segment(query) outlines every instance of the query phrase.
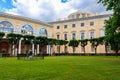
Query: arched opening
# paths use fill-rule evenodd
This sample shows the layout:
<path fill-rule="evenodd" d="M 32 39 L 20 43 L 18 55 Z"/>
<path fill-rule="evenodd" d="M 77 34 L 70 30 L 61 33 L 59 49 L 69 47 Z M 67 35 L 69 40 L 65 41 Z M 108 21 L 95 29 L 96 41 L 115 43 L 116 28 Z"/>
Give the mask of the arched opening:
<path fill-rule="evenodd" d="M 23 26 L 22 25 L 21 33 L 26 34 L 31 34 L 32 35 L 33 34 L 33 30 L 32 26 L 31 26 L 27 24 Z"/>
<path fill-rule="evenodd" d="M 45 28 L 41 28 L 39 31 L 39 35 L 42 36 L 47 37 L 47 30 Z"/>
<path fill-rule="evenodd" d="M 0 53 L 6 54 L 7 53 L 8 55 L 9 51 L 9 43 L 7 42 L 0 42 Z"/>
<path fill-rule="evenodd" d="M 47 37 L 47 30 L 45 28 L 41 28 L 39 31 L 39 35 L 45 37 Z M 42 52 L 46 54 L 47 52 L 47 46 L 46 45 L 42 48 Z"/>
<path fill-rule="evenodd" d="M 14 28 L 12 24 L 13 23 L 11 23 L 8 21 L 1 21 L 0 24 L 0 32 L 13 32 Z"/>

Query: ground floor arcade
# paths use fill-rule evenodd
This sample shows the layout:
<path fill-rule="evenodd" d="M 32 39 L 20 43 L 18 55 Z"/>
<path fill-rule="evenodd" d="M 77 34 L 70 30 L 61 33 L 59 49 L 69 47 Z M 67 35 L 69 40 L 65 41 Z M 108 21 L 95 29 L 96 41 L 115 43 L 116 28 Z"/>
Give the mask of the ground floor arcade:
<path fill-rule="evenodd" d="M 4 39 L 1 41 L 0 42 L 0 53 L 3 54 L 9 54 L 11 56 L 17 56 L 17 54 L 29 54 L 31 50 L 33 54 L 36 55 L 40 53 L 40 50 L 39 51 L 40 48 L 38 44 L 32 44 L 28 45 L 24 44 L 25 43 L 21 40 L 19 41 L 14 45 L 13 45 L 8 41 L 10 40 Z M 44 55 L 45 54 L 51 55 L 52 51 L 52 48 L 49 48 L 52 46 L 47 45 L 43 47 L 42 46 L 42 51 L 41 51 Z"/>

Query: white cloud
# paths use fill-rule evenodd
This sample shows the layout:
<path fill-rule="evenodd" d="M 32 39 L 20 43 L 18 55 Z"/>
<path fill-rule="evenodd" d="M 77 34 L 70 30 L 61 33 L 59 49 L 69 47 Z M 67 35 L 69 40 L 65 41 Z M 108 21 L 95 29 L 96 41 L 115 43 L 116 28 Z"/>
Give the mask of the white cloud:
<path fill-rule="evenodd" d="M 69 14 L 74 12 L 78 10 L 91 11 L 95 13 L 96 12 L 102 13 L 105 12 L 105 8 L 100 4 L 99 3 L 98 5 L 96 0 L 69 0 L 69 1 L 65 3 L 61 3 L 61 0 L 12 0 L 12 1 L 14 8 L 7 10 L 6 12 L 19 15 L 29 17 L 34 19 L 38 19 L 42 21 L 53 21 L 59 18 L 66 18 Z"/>

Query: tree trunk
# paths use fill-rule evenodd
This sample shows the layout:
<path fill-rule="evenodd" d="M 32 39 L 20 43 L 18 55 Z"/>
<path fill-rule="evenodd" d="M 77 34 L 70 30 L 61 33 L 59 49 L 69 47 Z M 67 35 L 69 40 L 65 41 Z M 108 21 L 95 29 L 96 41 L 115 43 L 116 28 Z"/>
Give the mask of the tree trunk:
<path fill-rule="evenodd" d="M 105 44 L 105 48 L 106 56 L 108 54 L 107 47 Z"/>
<path fill-rule="evenodd" d="M 85 54 L 85 46 L 83 47 L 84 49 L 84 56 Z"/>
<path fill-rule="evenodd" d="M 116 52 L 116 56 L 118 56 L 118 49 L 114 52 Z"/>
<path fill-rule="evenodd" d="M 74 51 L 75 47 L 73 47 L 73 53 L 74 55 Z"/>
<path fill-rule="evenodd" d="M 60 44 L 59 46 L 59 55 L 60 53 Z"/>
<path fill-rule="evenodd" d="M 95 47 L 95 55 L 97 55 L 97 47 Z"/>
<path fill-rule="evenodd" d="M 39 54 L 42 54 L 42 48 L 40 44 L 39 45 Z"/>

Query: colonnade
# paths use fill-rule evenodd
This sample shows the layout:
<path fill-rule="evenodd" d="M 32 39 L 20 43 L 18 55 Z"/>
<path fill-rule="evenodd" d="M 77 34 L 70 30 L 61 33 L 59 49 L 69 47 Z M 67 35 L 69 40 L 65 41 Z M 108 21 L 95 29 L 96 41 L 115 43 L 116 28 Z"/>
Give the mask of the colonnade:
<path fill-rule="evenodd" d="M 36 44 L 32 43 L 32 53 L 34 53 L 34 55 L 38 54 L 39 52 L 39 44 L 37 44 L 37 49 L 35 49 L 35 45 Z M 50 55 L 52 55 L 53 51 L 52 52 L 52 47 L 49 45 L 47 45 L 46 48 L 46 53 Z M 21 54 L 22 41 L 22 39 L 20 39 L 18 45 L 18 50 L 18 54 Z M 14 49 L 15 46 L 13 45 L 12 55 L 16 54 L 14 53 L 17 52 L 16 50 L 15 52 Z"/>

